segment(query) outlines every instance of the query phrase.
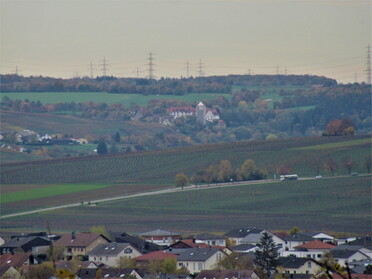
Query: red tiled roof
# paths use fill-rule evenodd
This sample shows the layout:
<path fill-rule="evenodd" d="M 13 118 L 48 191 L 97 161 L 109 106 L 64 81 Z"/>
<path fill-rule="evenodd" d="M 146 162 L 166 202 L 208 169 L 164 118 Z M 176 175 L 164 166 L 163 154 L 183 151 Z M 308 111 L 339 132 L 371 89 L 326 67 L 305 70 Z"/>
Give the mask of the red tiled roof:
<path fill-rule="evenodd" d="M 335 247 L 335 245 L 334 245 L 317 240 L 315 240 L 301 245 L 299 245 L 293 248 L 298 248 L 315 249 L 331 249 Z"/>
<path fill-rule="evenodd" d="M 86 247 L 89 245 L 98 238 L 101 237 L 105 238 L 105 237 L 99 234 L 92 233 L 88 232 L 83 232 L 81 233 L 77 233 L 76 232 L 74 240 L 71 233 L 65 234 L 55 243 L 56 246 L 69 247 Z"/>
<path fill-rule="evenodd" d="M 162 260 L 166 259 L 170 257 L 177 258 L 177 255 L 165 252 L 166 251 L 155 251 L 135 258 L 136 261 L 143 261 L 158 260 Z"/>
<path fill-rule="evenodd" d="M 31 253 L 17 253 L 15 254 L 6 254 L 0 255 L 0 268 L 5 267 L 9 267 L 11 266 L 17 268 L 22 267 L 24 263 L 28 260 L 31 255 Z"/>

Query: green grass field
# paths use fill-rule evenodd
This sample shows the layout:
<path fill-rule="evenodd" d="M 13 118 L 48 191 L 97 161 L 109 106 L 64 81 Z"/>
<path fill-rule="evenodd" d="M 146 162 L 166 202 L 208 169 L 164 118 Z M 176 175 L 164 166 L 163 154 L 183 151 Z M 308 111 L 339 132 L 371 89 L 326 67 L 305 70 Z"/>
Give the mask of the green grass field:
<path fill-rule="evenodd" d="M 157 99 L 160 100 L 173 100 L 184 101 L 191 104 L 203 100 L 215 99 L 218 96 L 224 96 L 228 99 L 231 99 L 232 95 L 228 94 L 204 93 L 194 93 L 181 96 L 169 95 L 150 95 L 146 96 L 141 94 L 112 94 L 104 92 L 20 92 L 10 93 L 2 92 L 1 97 L 6 96 L 13 100 L 18 99 L 23 100 L 27 99 L 31 101 L 39 101 L 44 104 L 48 104 L 64 102 L 74 102 L 78 103 L 85 102 L 103 103 L 112 104 L 114 103 L 129 106 L 136 104 L 137 105 L 143 106 L 147 104 L 149 100 Z"/>
<path fill-rule="evenodd" d="M 35 230 L 44 230 L 46 222 L 50 223 L 52 230 L 56 231 L 87 230 L 94 225 L 103 225 L 108 229 L 115 231 L 138 232 L 160 228 L 184 233 L 193 232 L 225 232 L 233 228 L 254 226 L 274 230 L 288 230 L 297 225 L 301 230 L 364 233 L 368 233 L 370 228 L 371 188 L 371 176 L 362 177 L 346 177 L 317 179 L 302 181 L 279 182 L 242 186 L 224 187 L 213 189 L 201 189 L 147 197 L 135 198 L 100 204 L 96 206 L 81 206 L 73 208 L 2 220 L 2 230 L 20 230 L 31 227 Z"/>
<path fill-rule="evenodd" d="M 109 185 L 80 184 L 62 184 L 60 185 L 48 185 L 48 187 L 33 187 L 32 189 L 28 189 L 21 191 L 17 191 L 5 193 L 2 193 L 0 199 L 0 204 L 4 204 L 14 202 L 22 201 L 26 201 L 31 199 L 35 199 L 44 198 L 66 194 L 76 193 L 84 191 L 88 191 L 105 187 L 108 187 Z"/>

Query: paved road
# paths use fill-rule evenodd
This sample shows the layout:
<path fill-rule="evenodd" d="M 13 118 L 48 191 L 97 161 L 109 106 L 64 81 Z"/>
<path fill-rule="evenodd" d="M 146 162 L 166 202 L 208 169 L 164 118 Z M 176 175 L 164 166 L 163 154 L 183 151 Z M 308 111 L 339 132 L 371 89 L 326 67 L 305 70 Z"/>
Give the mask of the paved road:
<path fill-rule="evenodd" d="M 84 205 L 94 205 L 98 203 L 107 202 L 132 198 L 137 197 L 156 195 L 163 194 L 172 193 L 182 191 L 192 191 L 204 189 L 209 188 L 232 187 L 236 186 L 245 185 L 261 184 L 270 183 L 280 183 L 280 181 L 272 179 L 265 180 L 248 181 L 228 183 L 223 183 L 204 185 L 193 185 L 182 188 L 171 188 L 167 189 L 148 192 L 140 193 L 129 195 L 118 196 L 114 197 L 95 200 L 92 200 L 88 202 L 84 202 Z M 37 213 L 54 210 L 66 208 L 82 206 L 81 202 L 77 203 L 74 203 L 57 206 L 39 209 L 5 215 L 0 216 L 0 219 L 15 217 Z M 314 180 L 313 176 L 308 178 L 299 178 L 299 180 Z M 337 178 L 335 177 L 328 177 L 331 178 Z"/>

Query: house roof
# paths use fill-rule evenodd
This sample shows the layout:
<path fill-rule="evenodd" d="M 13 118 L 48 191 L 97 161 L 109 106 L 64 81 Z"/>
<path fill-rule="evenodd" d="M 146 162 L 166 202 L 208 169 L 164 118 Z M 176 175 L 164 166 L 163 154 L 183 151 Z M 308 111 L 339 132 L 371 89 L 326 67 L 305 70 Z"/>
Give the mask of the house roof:
<path fill-rule="evenodd" d="M 101 277 L 99 278 L 123 278 L 126 276 L 124 275 L 129 275 L 133 270 L 134 269 L 120 268 L 84 268 L 79 270 L 77 274 L 78 278 L 85 279 L 93 279 L 97 278 L 96 274 L 98 270 L 101 270 Z"/>
<path fill-rule="evenodd" d="M 180 254 L 177 259 L 179 261 L 205 261 L 207 260 L 216 253 L 222 250 L 218 249 L 219 248 L 190 248 L 192 249 L 188 249 L 181 253 Z"/>
<path fill-rule="evenodd" d="M 85 247 L 89 245 L 97 239 L 101 237 L 108 241 L 109 243 L 109 239 L 108 239 L 102 235 L 88 232 L 81 232 L 83 233 L 70 234 L 72 233 L 64 234 L 55 244 L 56 246 L 69 247 Z"/>
<path fill-rule="evenodd" d="M 171 257 L 176 259 L 178 257 L 174 254 L 163 251 L 155 251 L 135 258 L 136 261 L 142 261 L 159 260 L 163 260 Z"/>
<path fill-rule="evenodd" d="M 113 243 L 101 244 L 96 247 L 89 252 L 88 255 L 91 256 L 95 255 L 106 256 L 115 256 L 127 248 L 134 249 L 135 249 L 131 244 L 127 243 L 114 243 L 116 242 Z"/>
<path fill-rule="evenodd" d="M 260 233 L 264 230 L 253 227 L 254 228 L 242 228 L 234 229 L 224 234 L 224 236 L 228 237 L 243 238 L 250 234 L 251 233 Z"/>
<path fill-rule="evenodd" d="M 225 237 L 207 233 L 202 233 L 204 234 L 199 234 L 194 236 L 194 239 L 201 240 L 216 240 L 225 239 Z"/>
<path fill-rule="evenodd" d="M 113 241 L 121 243 L 129 243 L 133 245 L 139 251 L 143 254 L 154 251 L 158 251 L 162 248 L 158 245 L 144 240 L 142 238 L 130 235 L 124 232 L 125 233 L 110 232 L 110 236 L 113 240 Z"/>
<path fill-rule="evenodd" d="M 43 237 L 35 236 L 29 236 L 25 237 L 17 237 L 13 238 L 2 245 L 0 247 L 3 248 L 5 247 L 10 248 L 16 248 L 21 247 L 27 244 L 32 241 L 39 241 L 39 242 L 44 245 L 37 245 L 40 246 L 46 246 L 50 244 L 51 242 L 51 241 Z"/>
<path fill-rule="evenodd" d="M 151 231 L 138 234 L 141 236 L 181 236 L 181 234 L 174 232 L 159 229 Z"/>
<path fill-rule="evenodd" d="M 347 245 L 359 245 L 369 249 L 372 249 L 372 238 L 371 236 L 368 236 L 364 237 L 358 237 L 356 240 L 348 242 Z"/>
<path fill-rule="evenodd" d="M 310 259 L 306 258 L 300 258 L 292 256 L 288 256 L 290 257 L 280 257 L 278 260 L 278 266 L 281 266 L 285 268 L 298 268 L 304 265 Z"/>
<path fill-rule="evenodd" d="M 244 278 L 248 278 L 255 272 L 252 270 L 202 270 L 197 276 L 195 279 L 222 279 L 229 278 L 227 279 L 233 278 L 240 279 Z"/>
<path fill-rule="evenodd" d="M 30 258 L 31 254 L 32 253 L 25 253 L 7 254 L 9 253 L 1 255 L 0 256 L 0 267 L 2 268 L 11 266 L 17 268 L 22 267 L 25 262 Z"/>
<path fill-rule="evenodd" d="M 237 245 L 229 248 L 232 250 L 235 251 L 244 251 L 249 250 L 257 246 L 253 245 L 254 244 L 239 244 L 241 245 Z"/>
<path fill-rule="evenodd" d="M 185 240 L 180 240 L 176 242 L 169 246 L 169 247 L 178 246 L 176 245 L 182 243 L 184 244 L 190 248 L 205 248 L 209 247 L 209 245 L 205 243 L 197 243 L 192 239 L 183 239 Z"/>
<path fill-rule="evenodd" d="M 303 232 L 303 234 L 307 235 L 314 238 L 323 238 L 319 236 L 324 235 L 324 238 L 329 239 L 333 239 L 335 238 L 331 235 L 327 234 L 323 232 Z"/>
<path fill-rule="evenodd" d="M 360 251 L 356 250 L 340 249 L 336 247 L 330 251 L 334 257 L 335 258 L 341 258 L 346 259 L 350 257 L 356 253 L 361 253 Z"/>
<path fill-rule="evenodd" d="M 334 245 L 317 240 L 314 240 L 301 245 L 296 246 L 293 248 L 299 249 L 297 248 L 312 249 L 330 249 L 335 248 L 335 245 Z"/>
<path fill-rule="evenodd" d="M 241 243 L 245 243 L 249 244 L 253 243 L 257 243 L 259 242 L 262 235 L 259 233 L 251 233 L 245 237 L 241 240 Z"/>
<path fill-rule="evenodd" d="M 286 241 L 306 241 L 311 242 L 309 241 L 315 240 L 313 238 L 307 235 L 300 233 L 296 233 L 294 234 L 290 234 L 284 237 L 283 239 Z"/>

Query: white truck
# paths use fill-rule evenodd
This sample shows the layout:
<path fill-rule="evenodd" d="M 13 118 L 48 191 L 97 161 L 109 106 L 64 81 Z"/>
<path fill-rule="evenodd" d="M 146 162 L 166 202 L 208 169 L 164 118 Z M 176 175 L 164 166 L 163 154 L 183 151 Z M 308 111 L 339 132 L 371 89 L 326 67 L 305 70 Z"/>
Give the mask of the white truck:
<path fill-rule="evenodd" d="M 288 175 L 280 175 L 280 181 L 296 180 L 298 180 L 298 175 L 296 174 L 290 174 Z"/>

